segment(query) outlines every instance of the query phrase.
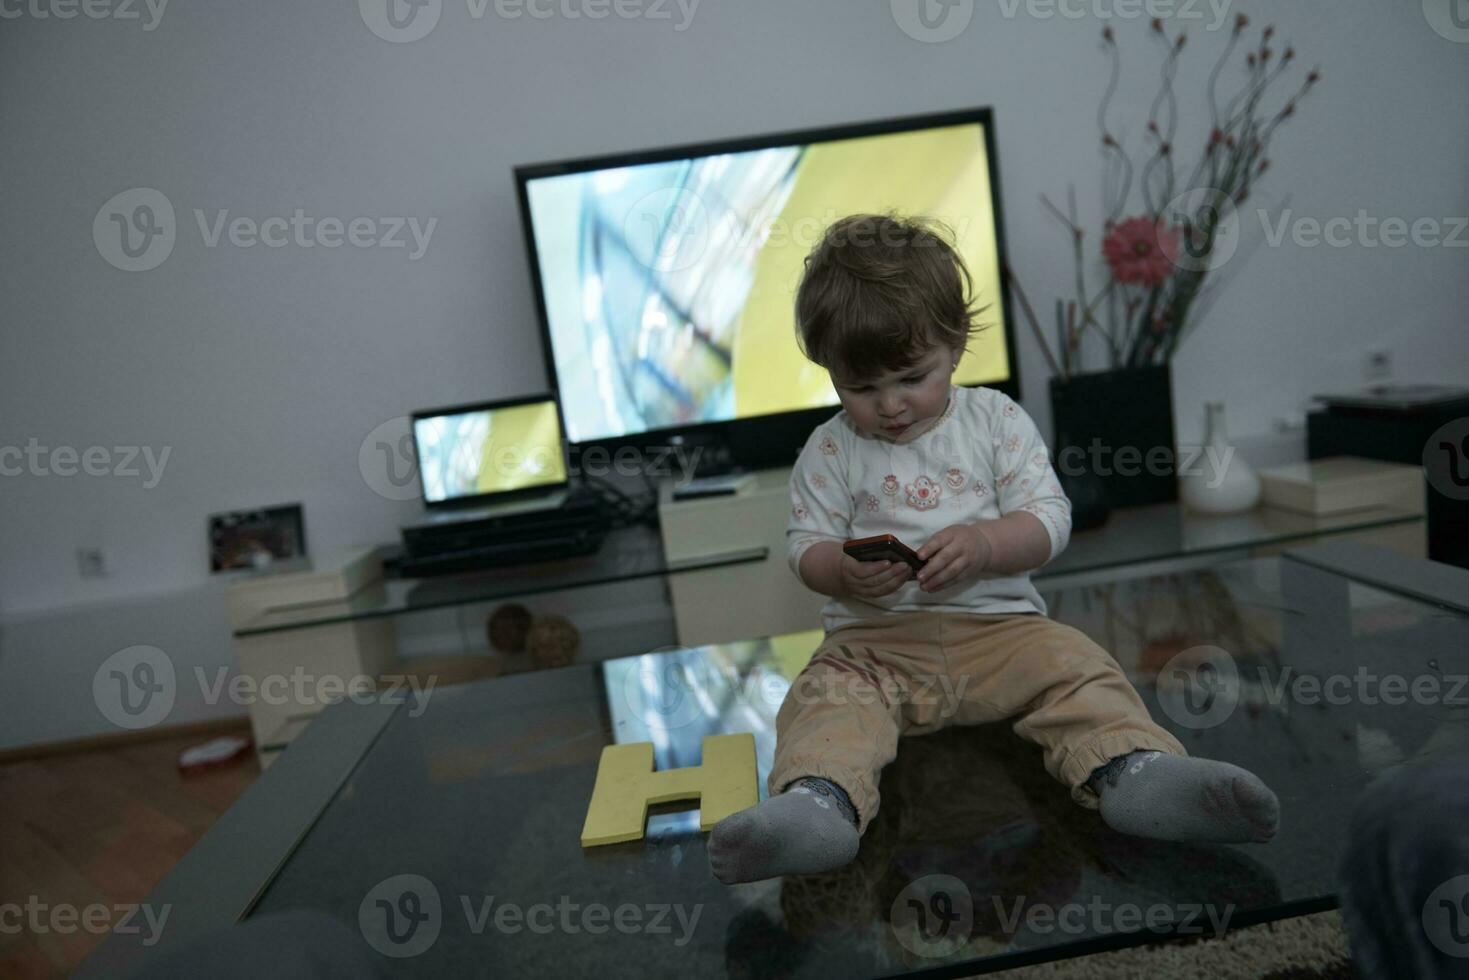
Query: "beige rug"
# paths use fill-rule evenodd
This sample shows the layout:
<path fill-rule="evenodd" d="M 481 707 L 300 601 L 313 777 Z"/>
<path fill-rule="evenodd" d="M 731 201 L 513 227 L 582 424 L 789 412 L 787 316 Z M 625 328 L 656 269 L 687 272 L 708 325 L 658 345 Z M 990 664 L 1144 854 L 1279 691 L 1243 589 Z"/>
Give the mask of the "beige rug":
<path fill-rule="evenodd" d="M 1152 978 L 1208 978 L 1212 980 L 1316 980 L 1346 980 L 1357 975 L 1351 967 L 1348 941 L 1337 911 L 1329 911 L 1228 931 L 1221 939 L 1207 938 L 1186 942 L 1158 944 L 1097 954 L 984 975 L 1002 980 L 1148 980 Z"/>

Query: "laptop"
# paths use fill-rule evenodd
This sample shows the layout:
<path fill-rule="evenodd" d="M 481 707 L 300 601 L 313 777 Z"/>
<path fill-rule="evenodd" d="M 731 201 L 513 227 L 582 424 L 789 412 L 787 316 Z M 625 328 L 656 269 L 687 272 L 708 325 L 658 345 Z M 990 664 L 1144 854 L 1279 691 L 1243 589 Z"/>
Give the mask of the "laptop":
<path fill-rule="evenodd" d="M 410 418 L 423 500 L 429 512 L 423 524 L 453 523 L 536 512 L 561 507 L 568 497 L 569 483 L 559 407 L 555 399 L 548 396 L 531 397 L 416 412 Z"/>

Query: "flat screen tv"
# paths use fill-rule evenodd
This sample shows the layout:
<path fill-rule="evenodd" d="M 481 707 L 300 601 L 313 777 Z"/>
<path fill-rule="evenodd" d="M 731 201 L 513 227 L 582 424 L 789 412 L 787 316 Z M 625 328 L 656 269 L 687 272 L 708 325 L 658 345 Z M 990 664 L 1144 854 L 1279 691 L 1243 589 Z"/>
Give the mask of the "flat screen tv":
<path fill-rule="evenodd" d="M 946 224 L 969 269 L 989 329 L 979 334 L 956 372 L 956 383 L 995 387 L 1020 397 L 1009 299 L 1001 273 L 1004 241 L 991 109 L 978 109 L 517 167 L 515 175 L 550 380 L 561 404 L 567 440 L 579 446 L 662 445 L 683 440 L 726 450 L 725 462 L 752 468 L 792 462 L 813 427 L 833 414 L 839 401 L 825 371 L 804 359 L 795 339 L 794 298 L 804 259 L 829 224 L 850 213 L 871 212 L 933 217 Z"/>

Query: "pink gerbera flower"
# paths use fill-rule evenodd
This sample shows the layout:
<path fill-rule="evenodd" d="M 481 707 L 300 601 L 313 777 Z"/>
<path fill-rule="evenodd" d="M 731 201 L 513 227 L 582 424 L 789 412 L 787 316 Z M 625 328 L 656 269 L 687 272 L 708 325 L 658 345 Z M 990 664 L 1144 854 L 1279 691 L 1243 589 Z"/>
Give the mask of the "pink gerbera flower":
<path fill-rule="evenodd" d="M 1115 225 L 1103 241 L 1103 252 L 1116 280 L 1123 283 L 1139 283 L 1150 286 L 1157 286 L 1167 280 L 1174 267 L 1167 255 L 1177 253 L 1178 232 L 1159 221 L 1155 222 L 1145 217 L 1137 217 L 1125 220 Z"/>

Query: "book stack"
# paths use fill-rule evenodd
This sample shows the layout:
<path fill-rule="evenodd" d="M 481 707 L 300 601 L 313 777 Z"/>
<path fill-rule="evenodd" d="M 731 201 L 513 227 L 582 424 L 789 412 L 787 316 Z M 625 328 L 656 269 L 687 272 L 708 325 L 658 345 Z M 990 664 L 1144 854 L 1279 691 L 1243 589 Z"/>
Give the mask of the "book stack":
<path fill-rule="evenodd" d="M 1421 514 L 1425 511 L 1425 480 L 1423 467 L 1350 456 L 1335 456 L 1261 470 L 1262 502 L 1267 506 L 1320 516 L 1367 509 L 1384 508 L 1404 513 Z"/>

